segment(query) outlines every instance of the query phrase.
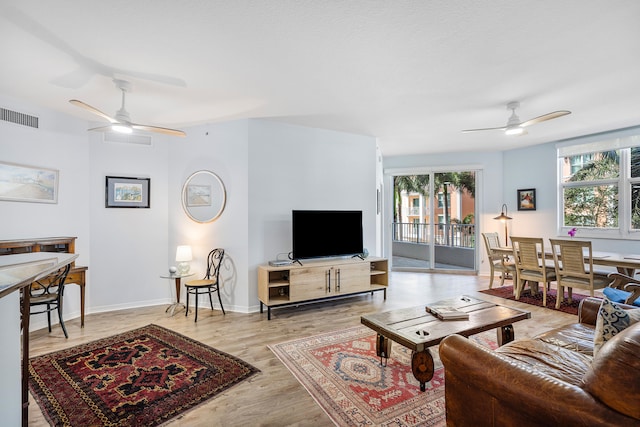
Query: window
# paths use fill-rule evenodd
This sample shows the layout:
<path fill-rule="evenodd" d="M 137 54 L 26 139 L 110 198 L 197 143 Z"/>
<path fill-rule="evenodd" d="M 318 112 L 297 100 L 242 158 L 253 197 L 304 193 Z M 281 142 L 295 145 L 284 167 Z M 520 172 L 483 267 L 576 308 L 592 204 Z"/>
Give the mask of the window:
<path fill-rule="evenodd" d="M 440 208 L 444 208 L 444 193 L 441 192 L 437 194 L 437 207 Z M 451 198 L 449 197 L 447 197 L 447 207 L 450 207 L 451 205 Z"/>
<path fill-rule="evenodd" d="M 559 189 L 559 234 L 566 234 L 569 229 L 575 227 L 581 230 L 580 235 L 587 237 L 602 237 L 632 239 L 640 239 L 640 135 L 630 135 L 603 141 L 595 141 L 583 144 L 562 146 L 558 147 Z"/>

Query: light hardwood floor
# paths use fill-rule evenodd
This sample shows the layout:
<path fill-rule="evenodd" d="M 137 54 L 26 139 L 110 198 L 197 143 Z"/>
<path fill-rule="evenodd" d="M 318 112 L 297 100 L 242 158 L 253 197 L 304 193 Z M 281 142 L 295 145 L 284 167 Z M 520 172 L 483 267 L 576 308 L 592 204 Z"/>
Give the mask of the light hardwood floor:
<path fill-rule="evenodd" d="M 272 321 L 267 320 L 266 312 L 249 314 L 227 312 L 224 317 L 221 312 L 200 308 L 198 322 L 194 324 L 192 311 L 186 319 L 183 311 L 170 318 L 165 314 L 165 305 L 88 315 L 85 321 L 85 327 L 81 329 L 77 318 L 66 323 L 70 339 L 65 339 L 59 325 L 49 334 L 46 329 L 31 332 L 31 356 L 43 354 L 112 335 L 152 323 L 168 328 L 238 357 L 260 369 L 259 374 L 235 386 L 196 408 L 169 422 L 170 426 L 329 426 L 333 423 L 307 392 L 273 354 L 266 345 L 359 325 L 360 315 L 419 305 L 463 294 L 474 296 L 532 311 L 532 318 L 514 324 L 516 339 L 533 335 L 557 326 L 575 322 L 576 316 L 485 295 L 476 291 L 488 288 L 488 278 L 462 275 L 392 272 L 386 301 L 381 292 L 309 305 L 272 310 Z M 29 426 L 48 426 L 36 402 L 30 397 Z"/>

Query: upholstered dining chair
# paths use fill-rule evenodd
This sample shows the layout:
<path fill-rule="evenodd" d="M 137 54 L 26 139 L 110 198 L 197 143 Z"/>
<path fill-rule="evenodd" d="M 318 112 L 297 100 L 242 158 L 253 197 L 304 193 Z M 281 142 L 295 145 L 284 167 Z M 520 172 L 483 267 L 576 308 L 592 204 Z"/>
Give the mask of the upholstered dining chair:
<path fill-rule="evenodd" d="M 215 292 L 218 296 L 219 303 L 223 314 L 226 314 L 223 305 L 220 293 L 220 286 L 219 277 L 220 269 L 225 253 L 224 249 L 216 248 L 209 253 L 207 259 L 207 268 L 206 273 L 203 279 L 190 281 L 185 283 L 186 293 L 186 305 L 185 316 L 187 316 L 189 311 L 189 295 L 195 295 L 195 322 L 197 322 L 199 295 L 208 294 L 212 311 L 214 309 L 211 294 Z"/>
<path fill-rule="evenodd" d="M 528 282 L 532 293 L 538 292 L 538 283 L 543 283 L 543 306 L 546 307 L 547 293 L 548 288 L 551 282 L 556 280 L 556 272 L 554 266 L 547 266 L 544 251 L 544 241 L 542 238 L 528 237 L 519 237 L 511 236 L 512 247 L 513 251 L 516 271 L 516 275 L 514 281 L 515 297 L 518 301 L 524 288 L 525 282 Z"/>
<path fill-rule="evenodd" d="M 483 238 L 490 265 L 490 281 L 489 288 L 492 289 L 494 278 L 496 271 L 501 272 L 501 279 L 500 286 L 504 285 L 505 277 L 510 274 L 513 276 L 515 275 L 515 264 L 507 258 L 508 257 L 501 253 L 497 253 L 494 249 L 500 247 L 499 240 L 499 236 L 497 232 L 490 233 L 482 233 Z"/>
<path fill-rule="evenodd" d="M 57 310 L 60 325 L 67 339 L 68 335 L 63 319 L 62 311 L 65 281 L 70 269 L 70 263 L 49 275 L 32 283 L 29 288 L 30 302 L 30 315 L 47 313 L 48 329 L 50 333 L 52 331 L 51 318 L 51 312 Z M 36 311 L 33 311 L 34 307 Z"/>
<path fill-rule="evenodd" d="M 619 273 L 609 273 L 608 278 L 612 281 L 609 286 L 603 289 L 604 295 L 610 300 L 615 302 L 638 306 L 640 306 L 640 280 L 636 279 L 636 278 Z"/>
<path fill-rule="evenodd" d="M 572 302 L 572 289 L 576 288 L 589 290 L 590 296 L 594 297 L 594 290 L 607 287 L 611 281 L 607 276 L 607 273 L 599 272 L 595 271 L 593 265 L 593 258 L 592 245 L 590 241 L 567 239 L 550 239 L 552 251 L 556 272 L 556 277 L 558 288 L 556 304 L 558 310 L 564 297 L 564 288 L 567 288 L 568 301 Z"/>

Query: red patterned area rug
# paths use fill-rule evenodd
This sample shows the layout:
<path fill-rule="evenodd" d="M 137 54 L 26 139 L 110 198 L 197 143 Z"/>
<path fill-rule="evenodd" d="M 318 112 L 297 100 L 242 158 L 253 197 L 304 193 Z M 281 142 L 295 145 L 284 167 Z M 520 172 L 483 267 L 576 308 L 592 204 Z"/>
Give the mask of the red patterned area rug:
<path fill-rule="evenodd" d="M 392 351 L 386 367 L 381 366 L 380 359 L 375 353 L 375 332 L 363 326 L 356 327 L 268 346 L 272 351 L 292 373 L 333 421 L 337 426 L 445 426 L 444 374 L 436 346 L 431 349 L 435 364 L 435 372 L 424 393 L 420 391 L 419 384 L 411 372 L 411 350 L 396 343 L 392 343 Z M 490 348 L 496 348 L 495 331 L 489 331 L 471 338 Z"/>
<path fill-rule="evenodd" d="M 588 296 L 574 293 L 572 295 L 572 303 L 568 304 L 565 291 L 565 297 L 561 303 L 560 309 L 558 310 L 566 313 L 577 315 L 580 302 Z M 513 286 L 503 286 L 499 287 L 480 291 L 479 292 L 515 301 L 515 296 L 513 293 Z M 542 303 L 543 295 L 540 289 L 536 295 L 531 294 L 530 289 L 525 289 L 522 293 L 518 301 L 529 304 L 542 307 Z M 547 292 L 547 301 L 546 308 L 556 310 L 555 306 L 556 302 L 557 291 L 554 289 L 549 289 Z"/>
<path fill-rule="evenodd" d="M 156 325 L 149 325 L 135 330 L 30 359 L 29 387 L 48 421 L 54 426 L 156 426 L 203 402 L 237 383 L 259 372 L 256 368 L 235 357 L 207 346 L 192 339 Z"/>

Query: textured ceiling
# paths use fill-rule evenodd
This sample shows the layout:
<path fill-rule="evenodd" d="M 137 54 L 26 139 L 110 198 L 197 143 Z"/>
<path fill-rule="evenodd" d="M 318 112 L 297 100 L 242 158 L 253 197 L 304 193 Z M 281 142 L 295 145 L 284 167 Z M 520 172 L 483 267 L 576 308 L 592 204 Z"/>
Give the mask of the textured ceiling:
<path fill-rule="evenodd" d="M 239 118 L 266 118 L 290 123 L 376 136 L 384 156 L 460 151 L 503 150 L 640 124 L 638 102 L 640 95 L 640 2 L 636 0 L 512 0 L 494 1 L 456 0 L 385 1 L 367 0 L 225 0 L 125 0 L 0 0 L 0 93 L 92 121 L 96 118 L 66 101 L 75 97 L 111 115 L 120 107 L 120 96 L 111 79 L 115 77 L 131 81 L 134 90 L 127 97 L 127 108 L 134 122 L 178 128 Z M 530 127 L 528 135 L 510 138 L 497 131 L 463 135 L 462 129 L 504 126 L 509 116 L 505 104 L 514 100 L 522 102 L 518 114 L 523 121 L 555 110 L 569 109 L 573 114 Z"/>

